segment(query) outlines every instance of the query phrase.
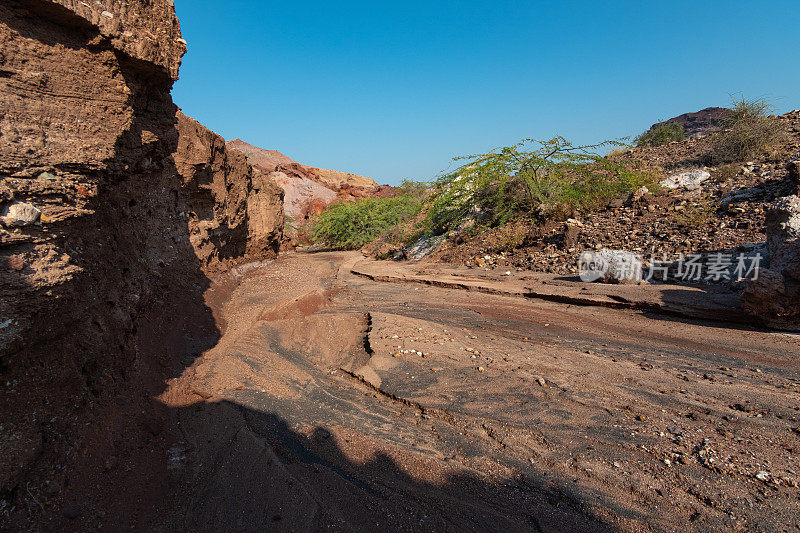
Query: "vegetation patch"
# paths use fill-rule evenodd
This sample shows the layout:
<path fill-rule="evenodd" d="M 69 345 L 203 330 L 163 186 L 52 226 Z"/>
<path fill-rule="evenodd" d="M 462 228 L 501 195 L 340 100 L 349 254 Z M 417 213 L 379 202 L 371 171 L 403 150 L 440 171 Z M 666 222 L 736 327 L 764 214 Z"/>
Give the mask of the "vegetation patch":
<path fill-rule="evenodd" d="M 314 242 L 322 242 L 336 249 L 358 249 L 388 232 L 397 232 L 401 224 L 415 217 L 422 209 L 426 185 L 407 182 L 400 187 L 401 195 L 390 198 L 374 198 L 360 199 L 346 203 L 334 204 L 317 217 L 312 227 L 312 234 Z"/>
<path fill-rule="evenodd" d="M 652 147 L 665 145 L 675 141 L 680 141 L 686 139 L 685 130 L 681 124 L 674 122 L 662 122 L 656 124 L 647 131 L 638 136 L 635 140 L 637 147 L 643 147 L 648 146 Z"/>
<path fill-rule="evenodd" d="M 612 199 L 629 193 L 643 186 L 654 190 L 658 188 L 657 179 L 649 173 L 629 170 L 624 164 L 598 154 L 599 149 L 610 146 L 623 146 L 621 142 L 611 141 L 589 146 L 575 146 L 560 136 L 547 141 L 526 139 L 514 145 L 497 149 L 489 153 L 458 158 L 470 161 L 442 177 L 435 183 L 435 191 L 430 200 L 426 226 L 432 233 L 441 234 L 456 228 L 465 220 L 475 217 L 484 226 L 495 227 L 520 216 L 531 216 L 535 218 L 564 218 L 574 211 L 590 212 L 605 206 Z"/>
<path fill-rule="evenodd" d="M 733 112 L 725 124 L 725 131 L 716 136 L 712 145 L 710 157 L 713 164 L 720 164 L 746 161 L 763 154 L 779 143 L 783 135 L 783 128 L 780 121 L 768 115 L 772 108 L 769 102 L 764 99 L 756 99 L 748 100 L 743 98 L 733 100 Z"/>

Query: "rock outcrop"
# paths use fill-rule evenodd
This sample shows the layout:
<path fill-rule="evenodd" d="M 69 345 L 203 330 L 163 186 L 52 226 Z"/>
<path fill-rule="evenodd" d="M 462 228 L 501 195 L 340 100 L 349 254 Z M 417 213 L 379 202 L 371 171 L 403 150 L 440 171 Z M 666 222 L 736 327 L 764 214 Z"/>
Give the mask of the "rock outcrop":
<path fill-rule="evenodd" d="M 769 254 L 769 269 L 761 270 L 757 279 L 750 281 L 742 296 L 742 306 L 744 311 L 755 318 L 772 327 L 800 331 L 800 196 L 789 196 L 776 201 L 767 212 L 767 247 Z"/>
<path fill-rule="evenodd" d="M 381 196 L 391 196 L 395 193 L 391 187 L 379 185 L 370 178 L 350 173 L 307 166 L 299 163 L 277 151 L 258 148 L 239 139 L 227 142 L 228 147 L 246 155 L 248 160 L 255 168 L 268 172 L 270 177 L 285 191 L 284 208 L 286 215 L 292 218 L 298 225 L 302 225 L 336 201 L 349 201 L 354 199 Z"/>
<path fill-rule="evenodd" d="M 133 367 L 139 372 L 154 362 L 141 359 L 140 345 L 163 342 L 161 366 L 172 367 L 177 356 L 160 336 L 171 334 L 167 323 L 152 322 L 153 309 L 178 318 L 177 308 L 206 313 L 202 292 L 210 284 L 206 274 L 245 257 L 273 257 L 280 241 L 283 221 L 281 192 L 263 172 L 255 171 L 242 156 L 227 150 L 223 139 L 178 112 L 169 94 L 187 45 L 182 39 L 172 0 L 105 0 L 101 3 L 66 0 L 4 0 L 0 6 L 0 299 L 0 380 L 7 385 L 0 397 L 0 496 L 5 514 L 20 486 L 42 486 L 42 465 L 60 465 L 61 470 L 47 474 L 49 483 L 65 477 L 77 457 L 89 421 L 110 419 L 99 415 L 114 406 L 120 390 L 130 385 Z M 143 403 L 149 402 L 147 390 L 139 391 Z"/>
<path fill-rule="evenodd" d="M 182 113 L 177 112 L 178 146 L 173 157 L 177 171 L 183 180 L 181 186 L 186 193 L 186 211 L 182 211 L 187 220 L 191 235 L 190 241 L 203 265 L 214 265 L 246 255 L 250 258 L 274 255 L 278 252 L 283 224 L 283 191 L 265 172 L 252 168 L 243 154 L 227 148 L 224 139 Z"/>

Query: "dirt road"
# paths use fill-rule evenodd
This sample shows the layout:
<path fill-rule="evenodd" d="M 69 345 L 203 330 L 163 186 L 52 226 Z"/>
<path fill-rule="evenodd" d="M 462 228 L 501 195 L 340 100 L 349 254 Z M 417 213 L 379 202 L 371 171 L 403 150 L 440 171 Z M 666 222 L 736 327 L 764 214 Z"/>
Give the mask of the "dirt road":
<path fill-rule="evenodd" d="M 157 396 L 169 414 L 173 430 L 164 441 L 163 476 L 158 501 L 140 503 L 135 524 L 151 529 L 232 530 L 352 530 L 675 531 L 720 529 L 783 531 L 800 528 L 800 402 L 799 337 L 735 325 L 659 316 L 640 311 L 571 305 L 410 283 L 377 282 L 350 272 L 362 258 L 358 253 L 289 254 L 270 264 L 241 267 L 206 294 L 222 335 Z M 191 340 L 193 333 L 176 328 L 176 336 Z"/>

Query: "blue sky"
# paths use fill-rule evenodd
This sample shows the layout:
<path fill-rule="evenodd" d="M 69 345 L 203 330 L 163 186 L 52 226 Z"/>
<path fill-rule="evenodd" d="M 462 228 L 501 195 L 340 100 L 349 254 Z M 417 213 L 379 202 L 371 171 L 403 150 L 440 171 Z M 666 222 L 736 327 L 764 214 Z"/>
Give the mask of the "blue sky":
<path fill-rule="evenodd" d="M 731 93 L 771 98 L 778 113 L 800 108 L 800 1 L 597 1 L 529 2 L 450 0 L 389 2 L 338 1 L 302 2 L 175 0 L 188 48 L 173 98 L 184 111 L 227 139 L 240 138 L 264 148 L 276 149 L 303 163 L 370 176 L 382 183 L 397 184 L 404 178 L 429 180 L 449 166 L 452 157 L 488 150 L 526 137 L 545 138 L 561 135 L 579 144 L 638 134 L 655 121 L 711 106 L 729 104 Z"/>

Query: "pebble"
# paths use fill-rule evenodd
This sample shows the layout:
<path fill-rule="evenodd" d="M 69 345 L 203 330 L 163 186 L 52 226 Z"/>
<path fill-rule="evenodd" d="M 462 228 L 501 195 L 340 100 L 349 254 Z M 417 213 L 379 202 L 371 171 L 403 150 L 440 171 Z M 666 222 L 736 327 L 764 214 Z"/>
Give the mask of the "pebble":
<path fill-rule="evenodd" d="M 768 472 L 764 471 L 760 471 L 755 474 L 755 478 L 763 482 L 767 482 L 769 481 L 771 476 Z"/>

